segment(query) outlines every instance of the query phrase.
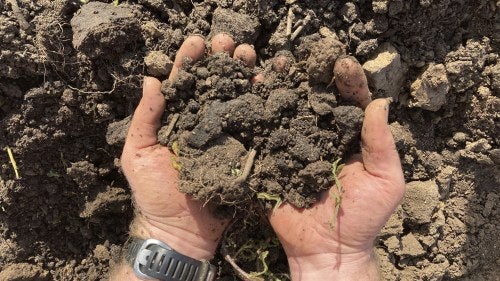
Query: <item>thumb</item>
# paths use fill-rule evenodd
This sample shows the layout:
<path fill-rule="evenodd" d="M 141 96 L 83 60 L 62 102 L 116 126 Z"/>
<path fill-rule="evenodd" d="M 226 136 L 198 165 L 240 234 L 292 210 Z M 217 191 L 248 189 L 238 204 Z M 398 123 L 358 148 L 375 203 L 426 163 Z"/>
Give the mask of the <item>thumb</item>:
<path fill-rule="evenodd" d="M 387 99 L 377 99 L 370 103 L 365 110 L 365 116 L 363 124 L 361 137 L 362 139 L 362 156 L 365 169 L 371 174 L 386 179 L 403 179 L 403 175 L 399 157 L 392 134 L 387 123 L 388 121 L 389 105 L 390 101 Z"/>
<path fill-rule="evenodd" d="M 140 149 L 157 144 L 157 129 L 159 129 L 161 117 L 164 112 L 165 106 L 165 100 L 161 92 L 161 82 L 155 78 L 149 77 L 144 77 L 143 96 L 134 113 L 125 143 L 125 148 L 129 149 Z"/>

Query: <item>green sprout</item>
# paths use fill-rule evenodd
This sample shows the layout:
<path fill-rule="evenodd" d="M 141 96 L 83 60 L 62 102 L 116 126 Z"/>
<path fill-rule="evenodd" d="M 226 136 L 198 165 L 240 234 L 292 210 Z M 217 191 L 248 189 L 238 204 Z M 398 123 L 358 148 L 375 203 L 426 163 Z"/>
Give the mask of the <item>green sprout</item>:
<path fill-rule="evenodd" d="M 180 154 L 180 147 L 178 142 L 176 141 L 175 140 L 172 144 L 172 147 L 171 148 L 173 153 L 178 157 Z"/>
<path fill-rule="evenodd" d="M 330 192 L 330 195 L 335 201 L 334 211 L 332 217 L 329 221 L 329 225 L 332 230 L 335 226 L 337 217 L 342 199 L 343 193 L 344 192 L 342 186 L 338 177 L 342 169 L 345 165 L 346 164 L 342 164 L 338 165 L 341 160 L 342 159 L 337 159 L 332 165 L 332 176 L 334 180 L 335 184 L 335 190 L 332 188 Z"/>
<path fill-rule="evenodd" d="M 118 6 L 119 4 L 119 0 L 113 0 L 113 4 L 114 6 Z"/>
<path fill-rule="evenodd" d="M 172 166 L 175 170 L 180 171 L 181 171 L 182 167 L 182 165 L 175 156 L 171 156 Z"/>
<path fill-rule="evenodd" d="M 242 170 L 237 168 L 231 168 L 231 173 L 234 177 L 238 177 L 242 175 Z"/>
<path fill-rule="evenodd" d="M 283 202 L 280 196 L 278 195 L 274 195 L 264 192 L 259 192 L 261 193 L 257 193 L 257 198 L 276 202 L 273 208 L 273 212 L 278 208 L 280 207 Z"/>
<path fill-rule="evenodd" d="M 12 166 L 15 174 L 15 178 L 17 179 L 21 179 L 20 178 L 17 165 L 15 160 L 11 149 L 9 148 L 11 147 L 6 147 L 7 153 L 8 155 Z"/>

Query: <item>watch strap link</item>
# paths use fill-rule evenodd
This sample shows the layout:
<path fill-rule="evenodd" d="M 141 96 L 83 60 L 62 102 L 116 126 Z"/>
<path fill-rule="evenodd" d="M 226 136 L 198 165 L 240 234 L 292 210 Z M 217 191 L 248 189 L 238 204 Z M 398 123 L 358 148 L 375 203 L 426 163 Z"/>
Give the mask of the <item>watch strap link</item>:
<path fill-rule="evenodd" d="M 156 279 L 170 281 L 209 281 L 214 279 L 216 268 L 204 259 L 200 261 L 181 254 L 172 249 L 163 242 L 153 239 L 143 240 L 134 237 L 129 244 L 127 260 L 133 267 L 135 274 L 139 277 L 147 279 Z"/>

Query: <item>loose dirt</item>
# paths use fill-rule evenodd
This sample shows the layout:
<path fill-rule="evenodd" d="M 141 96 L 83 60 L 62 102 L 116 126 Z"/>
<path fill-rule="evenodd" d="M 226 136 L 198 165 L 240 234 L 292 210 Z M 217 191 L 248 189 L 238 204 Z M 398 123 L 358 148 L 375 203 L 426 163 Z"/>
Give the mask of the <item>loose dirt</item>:
<path fill-rule="evenodd" d="M 269 272 L 265 279 L 286 278 L 286 259 L 261 212 L 275 203 L 271 200 L 257 199 L 257 193 L 275 195 L 300 207 L 312 205 L 318 193 L 332 185 L 331 163 L 359 151 L 359 131 L 363 116 L 362 110 L 340 98 L 332 81 L 334 59 L 347 53 L 356 57 L 363 66 L 374 97 L 393 97 L 389 121 L 402 161 L 408 191 L 402 203 L 381 233 L 375 247 L 385 280 L 497 280 L 500 275 L 499 140 L 500 85 L 499 34 L 500 2 L 491 0 L 462 0 L 252 1 L 159 1 L 151 0 L 119 1 L 118 7 L 106 1 L 26 1 L 0 0 L 0 235 L 0 280 L 105 280 L 119 256 L 132 215 L 129 189 L 120 169 L 120 155 L 130 117 L 140 97 L 142 76 L 152 75 L 165 80 L 178 47 L 188 34 L 200 34 L 209 39 L 219 31 L 232 34 L 236 42 L 253 44 L 257 53 L 257 68 L 250 69 L 222 54 L 211 56 L 183 69 L 176 84 L 163 83 L 162 89 L 168 104 L 159 137 L 164 144 L 179 148 L 182 181 L 181 189 L 202 200 L 211 200 L 241 217 L 232 227 L 224 244 L 245 271 L 262 271 L 258 253 L 268 251 Z M 220 253 L 216 259 L 220 280 L 234 280 L 234 272 Z M 279 54 L 289 58 L 281 74 L 273 63 Z M 255 156 L 250 174 L 244 180 L 240 178 L 253 151 Z M 16 179 L 6 148 L 11 148 L 21 179 Z M 248 80 L 257 73 L 265 73 L 265 82 L 253 85 Z M 178 118 L 169 134 L 165 134 L 174 116 Z M 243 210 L 252 215 L 243 220 Z"/>

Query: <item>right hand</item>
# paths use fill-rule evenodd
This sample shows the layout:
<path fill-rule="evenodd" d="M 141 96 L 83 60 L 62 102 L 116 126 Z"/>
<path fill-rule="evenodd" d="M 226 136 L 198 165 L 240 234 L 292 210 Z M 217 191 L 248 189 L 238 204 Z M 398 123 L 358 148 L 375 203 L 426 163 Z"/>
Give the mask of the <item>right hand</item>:
<path fill-rule="evenodd" d="M 285 204 L 270 215 L 270 221 L 280 240 L 288 257 L 292 280 L 378 280 L 379 275 L 372 251 L 374 240 L 403 197 L 405 190 L 405 183 L 399 158 L 391 132 L 387 123 L 389 102 L 383 98 L 370 103 L 366 109 L 362 130 L 362 155 L 356 155 L 346 163 L 339 176 L 340 182 L 344 191 L 339 211 L 336 215 L 334 227 L 328 225 L 334 215 L 335 201 L 329 193 L 324 193 L 321 200 L 308 209 L 298 209 L 289 204 Z"/>

